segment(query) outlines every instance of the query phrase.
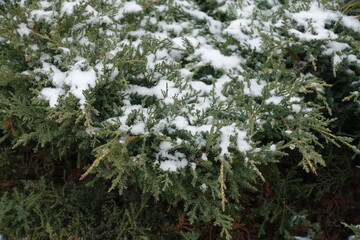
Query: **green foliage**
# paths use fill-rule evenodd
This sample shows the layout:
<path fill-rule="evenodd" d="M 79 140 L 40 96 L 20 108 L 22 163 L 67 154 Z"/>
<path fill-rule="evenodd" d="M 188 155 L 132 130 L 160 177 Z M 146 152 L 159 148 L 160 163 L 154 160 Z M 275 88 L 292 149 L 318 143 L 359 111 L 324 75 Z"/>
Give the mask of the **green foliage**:
<path fill-rule="evenodd" d="M 360 230 L 358 226 L 351 225 L 344 223 L 342 223 L 344 226 L 352 230 L 355 235 L 350 236 L 349 239 L 353 240 L 357 240 L 360 239 Z"/>
<path fill-rule="evenodd" d="M 96 1 L 0 1 L 0 194 L 0 233 L 11 240 L 26 237 L 38 239 L 290 239 L 297 235 L 306 235 L 314 239 L 322 239 L 340 229 L 338 221 L 353 222 L 359 210 L 353 200 L 360 196 L 359 192 L 346 186 L 356 186 L 359 171 L 355 167 L 359 151 L 360 130 L 357 121 L 359 117 L 359 41 L 360 23 L 354 18 L 341 14 L 339 5 L 331 1 L 226 1 L 142 1 L 130 2 L 110 0 Z M 322 12 L 321 17 L 307 17 Z"/>

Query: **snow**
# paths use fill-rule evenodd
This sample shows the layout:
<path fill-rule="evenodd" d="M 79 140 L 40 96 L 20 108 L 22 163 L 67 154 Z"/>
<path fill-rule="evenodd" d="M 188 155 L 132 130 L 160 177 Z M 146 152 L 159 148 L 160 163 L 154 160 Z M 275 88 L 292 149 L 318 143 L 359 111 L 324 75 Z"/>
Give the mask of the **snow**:
<path fill-rule="evenodd" d="M 145 123 L 143 122 L 139 122 L 131 126 L 131 133 L 135 135 L 146 134 L 145 127 Z"/>
<path fill-rule="evenodd" d="M 344 15 L 340 16 L 342 17 L 341 21 L 344 26 L 349 28 L 356 32 L 360 32 L 360 22 L 358 18 L 355 17 L 357 16 L 349 16 Z"/>
<path fill-rule="evenodd" d="M 169 154 L 169 150 L 173 149 L 173 144 L 170 142 L 166 141 L 162 141 L 159 145 L 159 152 L 157 155 L 157 159 L 161 158 L 162 159 L 160 163 L 159 168 L 163 170 L 164 171 L 168 171 L 173 172 L 178 170 L 187 166 L 188 162 L 185 155 L 184 154 L 177 151 L 175 151 L 175 154 Z"/>
<path fill-rule="evenodd" d="M 270 151 L 275 151 L 276 150 L 276 146 L 277 145 L 274 144 L 270 145 L 270 149 L 269 147 Z"/>
<path fill-rule="evenodd" d="M 142 7 L 135 2 L 126 2 L 122 10 L 124 14 L 125 13 L 133 13 L 142 11 Z"/>
<path fill-rule="evenodd" d="M 191 87 L 193 89 L 200 92 L 202 94 L 206 94 L 210 92 L 213 88 L 213 86 L 212 85 L 208 85 L 203 82 L 199 81 L 192 81 L 190 82 L 189 83 L 189 84 Z"/>
<path fill-rule="evenodd" d="M 38 3 L 42 9 L 44 9 L 48 8 L 52 6 L 52 3 L 45 1 L 41 1 Z"/>
<path fill-rule="evenodd" d="M 50 23 L 54 22 L 55 18 L 58 14 L 56 11 L 50 10 L 44 10 L 53 6 L 54 3 L 49 2 L 45 1 L 41 1 L 38 3 L 40 9 L 35 9 L 30 12 L 30 19 L 27 20 L 30 22 L 34 22 L 32 21 L 40 22 L 44 21 Z"/>
<path fill-rule="evenodd" d="M 189 9 L 183 8 L 184 11 L 188 13 L 193 17 L 198 19 L 205 20 L 207 21 L 209 26 L 209 30 L 211 34 L 220 34 L 221 32 L 222 27 L 222 23 L 209 16 L 205 13 L 198 10 Z"/>
<path fill-rule="evenodd" d="M 229 26 L 224 30 L 224 33 L 226 33 L 230 35 L 240 42 L 244 42 L 248 43 L 251 48 L 258 50 L 260 50 L 260 49 L 262 42 L 260 36 L 251 37 L 243 31 L 248 32 L 253 30 L 254 28 L 250 19 L 246 19 L 242 18 L 243 19 L 238 19 L 231 22 Z"/>
<path fill-rule="evenodd" d="M 247 137 L 247 132 L 245 131 L 236 131 L 237 135 L 237 147 L 240 152 L 245 153 L 250 150 L 252 149 L 252 148 L 248 141 L 244 139 Z"/>
<path fill-rule="evenodd" d="M 179 89 L 175 87 L 175 83 L 171 81 L 162 79 L 158 82 L 156 86 L 149 88 L 136 85 L 129 85 L 129 89 L 126 91 L 129 93 L 136 93 L 143 96 L 155 96 L 159 99 L 163 99 L 166 104 L 170 104 L 174 103 L 174 99 L 175 95 L 179 93 Z"/>
<path fill-rule="evenodd" d="M 347 16 L 340 13 L 329 10 L 325 10 L 319 7 L 317 2 L 312 2 L 309 10 L 305 11 L 301 11 L 297 13 L 289 13 L 288 16 L 297 22 L 301 26 L 305 27 L 305 32 L 301 32 L 295 29 L 291 29 L 290 32 L 298 36 L 302 40 L 308 41 L 315 40 L 337 39 L 338 35 L 333 32 L 333 31 L 326 29 L 326 24 L 341 19 L 342 24 L 346 27 L 352 29 L 353 31 L 360 32 L 360 22 L 356 17 L 352 16 Z"/>
<path fill-rule="evenodd" d="M 113 18 L 116 20 L 118 20 L 124 17 L 126 14 L 135 13 L 141 12 L 143 9 L 140 5 L 133 1 L 128 1 L 130 2 L 125 2 L 124 6 L 119 10 L 117 15 Z"/>
<path fill-rule="evenodd" d="M 289 102 L 292 102 L 290 103 L 295 102 L 301 102 L 301 98 L 297 97 L 291 97 L 289 100 Z"/>
<path fill-rule="evenodd" d="M 217 79 L 214 85 L 214 90 L 220 101 L 224 101 L 228 98 L 222 94 L 222 92 L 226 83 L 230 82 L 232 80 L 226 75 L 222 75 L 221 77 Z"/>
<path fill-rule="evenodd" d="M 325 55 L 330 55 L 337 52 L 340 52 L 348 48 L 350 48 L 350 46 L 348 44 L 344 43 L 337 42 L 333 41 L 331 41 L 326 44 L 328 48 L 329 49 L 327 49 L 322 53 Z"/>
<path fill-rule="evenodd" d="M 61 15 L 66 15 L 64 14 L 71 15 L 72 15 L 74 11 L 75 6 L 79 6 L 80 2 L 80 0 L 74 1 L 70 2 L 66 1 L 62 3 L 61 11 Z"/>
<path fill-rule="evenodd" d="M 21 23 L 20 25 L 19 23 L 19 29 L 18 27 L 17 31 L 22 38 L 24 35 L 28 35 L 32 32 L 31 31 L 27 26 L 25 23 Z"/>
<path fill-rule="evenodd" d="M 252 148 L 250 144 L 245 140 L 246 136 L 246 131 L 240 131 L 240 130 L 236 128 L 235 124 L 233 124 L 228 126 L 224 126 L 220 128 L 221 135 L 219 145 L 221 149 L 221 151 L 220 156 L 224 156 L 228 154 L 230 154 L 229 153 L 228 149 L 231 144 L 230 137 L 233 136 L 237 135 L 237 146 L 236 146 L 239 151 L 245 153 L 251 149 Z"/>
<path fill-rule="evenodd" d="M 268 104 L 272 103 L 276 105 L 280 104 L 280 103 L 283 99 L 283 97 L 279 96 L 274 96 L 270 97 L 271 98 L 265 100 L 265 103 Z"/>
<path fill-rule="evenodd" d="M 201 132 L 210 132 L 212 127 L 212 125 L 210 124 L 205 124 L 200 126 L 196 126 L 190 125 L 188 121 L 185 117 L 181 116 L 176 116 L 174 120 L 170 122 L 170 125 L 175 125 L 176 128 L 180 130 L 184 130 L 189 132 L 193 135 L 195 136 L 197 134 Z"/>
<path fill-rule="evenodd" d="M 70 86 L 70 92 L 76 97 L 80 100 L 81 105 L 85 104 L 85 96 L 83 95 L 83 91 L 95 86 L 96 80 L 97 79 L 96 74 L 93 68 L 89 68 L 91 69 L 85 71 L 81 70 L 82 65 L 83 61 L 78 61 L 74 66 L 69 72 L 67 76 L 64 80 L 64 83 Z"/>
<path fill-rule="evenodd" d="M 65 92 L 62 88 L 43 88 L 41 92 L 40 93 L 41 97 L 45 100 L 49 101 L 49 103 L 50 107 L 54 107 L 56 106 L 58 102 L 58 98 L 66 93 Z"/>
<path fill-rule="evenodd" d="M 182 31 L 188 27 L 189 25 L 190 24 L 186 22 L 182 23 L 176 23 L 170 24 L 163 21 L 161 21 L 157 24 L 163 31 L 168 32 L 173 32 L 177 35 L 180 35 Z"/>
<path fill-rule="evenodd" d="M 291 107 L 293 112 L 298 113 L 301 111 L 301 105 L 297 104 L 292 104 Z"/>
<path fill-rule="evenodd" d="M 187 161 L 184 159 L 180 160 L 166 160 L 161 162 L 159 166 L 159 168 L 163 170 L 163 171 L 167 171 L 174 172 L 178 170 L 179 169 L 183 168 L 187 165 Z M 169 156 L 171 156 L 170 154 Z"/>
<path fill-rule="evenodd" d="M 226 56 L 222 54 L 219 50 L 215 49 L 214 49 L 210 46 L 205 46 L 199 48 L 195 50 L 194 55 L 200 57 L 201 61 L 197 65 L 202 65 L 209 64 L 216 68 L 221 69 L 229 70 L 233 68 L 241 68 L 240 63 L 244 61 L 239 57 L 237 56 Z"/>
<path fill-rule="evenodd" d="M 258 96 L 262 96 L 262 91 L 264 87 L 266 84 L 264 81 L 256 79 L 250 79 L 248 83 L 247 81 L 244 87 L 244 92 L 245 94 L 257 97 Z"/>
<path fill-rule="evenodd" d="M 204 182 L 201 186 L 200 184 L 200 188 L 202 191 L 206 191 L 208 187 Z M 1 239 L 0 238 L 0 240 L 1 240 Z"/>
<path fill-rule="evenodd" d="M 67 72 L 62 72 L 55 66 L 45 62 L 43 62 L 43 68 L 41 71 L 44 73 L 48 73 L 51 79 L 53 84 L 56 88 L 43 88 L 46 90 L 41 92 L 41 96 L 45 99 L 50 101 L 50 106 L 52 107 L 56 106 L 57 102 L 57 98 L 65 93 L 65 90 L 60 91 L 60 89 L 67 85 L 70 87 L 70 91 L 74 96 L 78 98 L 82 108 L 86 101 L 83 91 L 95 86 L 97 77 L 95 72 L 93 68 L 88 68 L 90 69 L 84 71 L 81 69 L 84 65 L 84 60 L 80 60 Z"/>

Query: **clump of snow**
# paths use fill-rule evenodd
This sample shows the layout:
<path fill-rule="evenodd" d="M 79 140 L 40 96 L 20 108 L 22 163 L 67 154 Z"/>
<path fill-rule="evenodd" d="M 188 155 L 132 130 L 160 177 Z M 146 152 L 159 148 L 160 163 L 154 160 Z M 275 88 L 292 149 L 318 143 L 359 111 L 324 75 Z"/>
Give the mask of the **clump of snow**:
<path fill-rule="evenodd" d="M 77 1 L 70 1 L 72 2 L 66 1 L 62 3 L 61 12 L 62 15 L 66 14 L 68 15 L 72 15 L 74 11 L 75 6 L 79 6 L 80 2 L 80 0 L 75 0 Z"/>
<path fill-rule="evenodd" d="M 320 8 L 316 2 L 312 2 L 309 10 L 305 11 L 301 11 L 297 13 L 290 13 L 287 15 L 297 22 L 298 25 L 302 26 L 307 30 L 303 33 L 295 29 L 291 29 L 290 32 L 298 36 L 300 39 L 308 41 L 312 40 L 331 39 L 335 39 L 339 36 L 332 31 L 325 28 L 326 24 L 332 22 L 330 21 L 335 21 L 339 18 L 338 14 L 332 11 Z"/>
<path fill-rule="evenodd" d="M 271 98 L 265 100 L 265 103 L 268 104 L 272 103 L 276 105 L 280 104 L 280 103 L 283 99 L 283 97 L 279 96 L 274 96 L 270 97 Z"/>
<path fill-rule="evenodd" d="M 208 187 L 204 182 L 201 186 L 200 184 L 200 188 L 202 191 L 206 191 Z M 0 240 L 1 240 L 1 239 L 0 238 Z"/>
<path fill-rule="evenodd" d="M 258 51 L 260 50 L 262 42 L 260 35 L 250 36 L 246 33 L 254 31 L 255 28 L 251 19 L 247 19 L 241 18 L 243 19 L 238 19 L 231 22 L 229 26 L 224 30 L 224 33 L 226 33 L 230 35 L 240 42 L 245 42 L 252 48 Z"/>
<path fill-rule="evenodd" d="M 285 133 L 289 135 L 293 132 L 290 130 L 286 130 Z"/>
<path fill-rule="evenodd" d="M 247 140 L 245 140 L 247 136 L 247 132 L 245 131 L 236 131 L 237 135 L 237 147 L 240 152 L 245 153 L 250 150 L 252 149 L 252 147 Z"/>
<path fill-rule="evenodd" d="M 49 101 L 49 103 L 50 107 L 54 107 L 56 106 L 58 102 L 58 98 L 66 93 L 65 92 L 62 88 L 43 88 L 41 92 L 40 93 L 42 98 L 45 100 Z"/>
<path fill-rule="evenodd" d="M 338 42 L 332 41 L 326 44 L 328 48 L 329 49 L 327 49 L 322 53 L 325 55 L 330 55 L 337 52 L 340 52 L 351 46 L 347 45 L 349 44 L 343 43 Z"/>
<path fill-rule="evenodd" d="M 297 104 L 292 104 L 291 107 L 293 112 L 298 113 L 301 111 L 301 105 Z"/>
<path fill-rule="evenodd" d="M 139 122 L 137 123 L 132 125 L 131 128 L 131 133 L 135 135 L 145 134 L 146 133 L 145 128 L 146 127 L 144 122 Z"/>
<path fill-rule="evenodd" d="M 359 19 L 354 16 L 350 16 L 342 15 L 341 17 L 341 21 L 344 26 L 349 28 L 356 32 L 360 32 L 360 24 Z"/>
<path fill-rule="evenodd" d="M 160 80 L 157 84 L 157 85 L 151 88 L 144 87 L 136 85 L 129 85 L 128 93 L 136 93 L 143 96 L 151 95 L 155 96 L 160 99 L 163 99 L 166 104 L 172 104 L 174 101 L 174 96 L 179 93 L 179 89 L 175 88 L 175 83 L 171 81 L 167 80 Z"/>
<path fill-rule="evenodd" d="M 173 144 L 172 143 L 167 141 L 164 141 L 160 143 L 159 148 L 159 152 L 157 155 L 157 159 L 161 159 L 160 162 L 159 168 L 163 170 L 164 171 L 169 171 L 173 172 L 178 170 L 187 166 L 188 162 L 185 155 L 184 154 L 177 151 L 176 150 L 174 154 L 169 154 L 169 151 L 173 148 Z"/>
<path fill-rule="evenodd" d="M 41 92 L 41 96 L 45 99 L 51 101 L 49 106 L 54 107 L 57 103 L 57 99 L 59 96 L 64 94 L 65 90 L 59 91 L 66 85 L 70 87 L 70 91 L 74 96 L 78 98 L 82 107 L 86 101 L 83 91 L 95 86 L 97 77 L 95 72 L 93 68 L 89 68 L 88 70 L 82 70 L 82 67 L 84 67 L 84 60 L 80 60 L 74 64 L 68 72 L 62 72 L 55 66 L 45 62 L 43 62 L 43 68 L 40 72 L 49 73 L 52 82 L 56 88 L 45 88 L 45 90 Z"/>
<path fill-rule="evenodd" d="M 230 137 L 238 135 L 237 136 L 237 149 L 242 152 L 245 153 L 251 149 L 252 148 L 248 141 L 245 140 L 246 136 L 246 132 L 244 131 L 240 131 L 240 130 L 236 128 L 235 124 L 232 124 L 232 125 L 221 127 L 220 131 L 221 135 L 219 145 L 221 149 L 220 157 L 229 154 L 228 148 L 229 148 L 231 144 Z"/>
<path fill-rule="evenodd" d="M 275 151 L 276 150 L 276 146 L 277 145 L 273 144 L 269 146 L 271 147 L 269 148 L 271 151 Z"/>
<path fill-rule="evenodd" d="M 24 35 L 28 35 L 32 32 L 31 31 L 27 26 L 25 23 L 21 23 L 20 25 L 19 23 L 19 29 L 18 27 L 17 31 L 22 38 Z"/>
<path fill-rule="evenodd" d="M 250 79 L 248 83 L 247 82 L 244 88 L 244 93 L 248 95 L 255 96 L 262 96 L 262 91 L 264 87 L 267 84 L 264 81 L 256 79 Z"/>
<path fill-rule="evenodd" d="M 68 73 L 66 78 L 64 79 L 64 83 L 70 86 L 70 92 L 76 97 L 80 100 L 80 104 L 85 104 L 85 96 L 83 95 L 83 91 L 95 86 L 97 77 L 95 72 L 93 68 L 88 68 L 90 69 L 84 71 L 81 69 L 83 65 L 83 61 L 80 61 L 76 63 Z"/>
<path fill-rule="evenodd" d="M 337 21 L 341 19 L 342 24 L 346 27 L 352 29 L 353 31 L 360 32 L 360 26 L 359 21 L 356 17 L 352 16 L 347 16 L 340 13 L 329 10 L 326 10 L 320 7 L 318 2 L 315 1 L 311 2 L 309 10 L 306 10 L 295 13 L 288 12 L 288 16 L 297 22 L 297 24 L 305 28 L 305 32 L 301 32 L 295 29 L 291 29 L 290 32 L 298 36 L 302 40 L 309 41 L 314 40 L 318 40 L 337 39 L 338 35 L 333 32 L 333 31 L 326 28 L 326 24 Z"/>
<path fill-rule="evenodd" d="M 142 7 L 138 4 L 134 2 L 125 2 L 125 4 L 122 10 L 124 14 L 125 13 L 133 13 L 142 11 Z"/>
<path fill-rule="evenodd" d="M 198 64 L 198 65 L 211 64 L 214 68 L 224 69 L 228 70 L 234 68 L 241 68 L 240 63 L 244 62 L 243 61 L 241 57 L 237 56 L 227 56 L 223 55 L 220 51 L 209 46 L 205 46 L 199 48 L 195 50 L 194 55 L 195 56 L 199 56 L 201 60 Z"/>
<path fill-rule="evenodd" d="M 125 2 L 124 6 L 119 10 L 117 15 L 114 17 L 117 21 L 118 20 L 124 17 L 126 14 L 133 13 L 141 12 L 143 10 L 142 6 L 141 6 L 135 2 L 131 1 L 127 2 Z"/>

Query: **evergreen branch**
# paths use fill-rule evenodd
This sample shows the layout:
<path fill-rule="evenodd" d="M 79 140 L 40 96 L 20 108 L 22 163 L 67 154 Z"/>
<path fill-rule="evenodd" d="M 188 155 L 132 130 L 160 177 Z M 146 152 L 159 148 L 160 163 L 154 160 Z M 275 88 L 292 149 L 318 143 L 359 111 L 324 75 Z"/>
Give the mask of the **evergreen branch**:
<path fill-rule="evenodd" d="M 101 155 L 95 159 L 91 165 L 84 174 L 83 173 L 79 179 L 80 181 L 84 179 L 91 171 L 99 165 L 101 161 L 111 153 L 115 148 L 116 147 L 112 147 L 106 152 Z M 112 139 L 108 144 L 108 145 L 112 145 L 114 142 L 118 140 L 117 136 L 116 138 Z"/>
<path fill-rule="evenodd" d="M 301 150 L 300 150 L 303 155 L 303 156 L 307 163 L 310 167 L 311 171 L 316 175 L 317 175 L 316 169 L 315 168 L 311 162 L 306 152 Z"/>
<path fill-rule="evenodd" d="M 330 84 L 324 83 L 322 83 L 320 84 L 309 85 L 301 86 L 299 88 L 293 89 L 289 92 L 305 92 L 307 88 L 308 89 L 319 88 L 328 87 L 332 87 L 332 85 Z"/>
<path fill-rule="evenodd" d="M 260 170 L 256 167 L 255 162 L 252 160 L 249 161 L 250 164 L 253 168 L 256 174 L 260 177 L 263 182 L 264 182 L 266 181 L 263 175 Z"/>
<path fill-rule="evenodd" d="M 291 42 L 291 40 L 288 40 L 284 42 L 277 47 L 275 48 L 274 49 L 270 54 L 267 59 L 266 62 L 267 63 L 271 60 L 276 52 L 280 49 L 281 49 L 287 44 Z"/>
<path fill-rule="evenodd" d="M 347 3 L 343 8 L 342 11 L 343 12 L 347 14 L 348 14 L 352 11 L 355 10 L 359 10 L 360 8 L 360 2 L 359 0 L 355 0 L 355 1 Z M 360 15 L 355 16 L 360 19 Z"/>
<path fill-rule="evenodd" d="M 221 158 L 221 162 L 220 171 L 219 179 L 218 180 L 220 184 L 220 192 L 221 196 L 222 210 L 224 213 L 225 209 L 226 200 L 225 191 L 226 187 L 225 183 L 224 170 L 224 158 Z"/>
<path fill-rule="evenodd" d="M 59 47 L 67 48 L 72 53 L 76 56 L 79 54 L 77 53 L 69 47 L 57 41 L 52 39 L 49 37 L 36 32 L 32 30 L 32 33 L 38 37 L 42 38 L 43 39 L 53 43 L 54 44 Z"/>
<path fill-rule="evenodd" d="M 289 126 L 285 118 L 282 116 L 281 119 L 284 124 L 285 125 L 287 130 L 292 131 L 292 130 Z"/>
<path fill-rule="evenodd" d="M 339 141 L 347 146 L 353 150 L 354 152 L 359 153 L 360 153 L 360 150 L 356 148 L 356 146 L 349 144 L 349 142 L 343 139 L 342 138 L 328 132 L 317 128 L 312 128 L 319 132 L 325 135 L 329 136 L 334 139 Z"/>
<path fill-rule="evenodd" d="M 151 1 L 143 3 L 141 6 L 145 9 L 153 6 L 160 2 L 160 0 L 153 0 L 155 1 Z"/>
<path fill-rule="evenodd" d="M 139 59 L 130 59 L 132 60 L 128 60 L 123 63 L 125 63 L 129 64 L 140 63 L 146 63 L 147 61 Z"/>

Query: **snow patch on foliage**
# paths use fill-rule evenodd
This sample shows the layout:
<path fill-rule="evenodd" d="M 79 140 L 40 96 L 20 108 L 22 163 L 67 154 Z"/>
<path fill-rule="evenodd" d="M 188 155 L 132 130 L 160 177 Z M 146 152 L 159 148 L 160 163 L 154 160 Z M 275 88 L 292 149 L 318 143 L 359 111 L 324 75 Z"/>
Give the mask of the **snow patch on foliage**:
<path fill-rule="evenodd" d="M 348 44 L 342 43 L 328 25 L 338 21 L 342 25 L 360 33 L 360 22 L 356 19 L 328 9 L 316 1 L 312 1 L 308 6 L 290 3 L 286 9 L 276 1 L 267 1 L 269 7 L 265 9 L 255 0 L 244 0 L 241 5 L 234 1 L 216 0 L 223 5 L 215 10 L 232 16 L 221 22 L 200 9 L 193 1 L 180 0 L 151 6 L 152 11 L 143 11 L 143 7 L 134 1 L 103 1 L 112 7 L 106 11 L 94 7 L 92 1 L 68 0 L 62 2 L 60 10 L 54 7 L 54 2 L 41 1 L 33 9 L 29 9 L 29 18 L 27 23 L 18 23 L 17 33 L 25 40 L 35 22 L 53 23 L 58 16 L 65 18 L 72 16 L 76 7 L 84 4 L 84 18 L 71 28 L 72 35 L 59 40 L 60 44 L 49 41 L 60 54 L 52 57 L 47 54 L 41 54 L 39 67 L 33 71 L 37 80 L 48 79 L 40 93 L 40 97 L 48 101 L 51 108 L 57 106 L 59 97 L 66 97 L 71 94 L 78 98 L 82 109 L 86 103 L 85 91 L 96 87 L 97 81 L 124 81 L 124 89 L 117 91 L 122 103 L 107 122 L 120 125 L 118 131 L 125 135 L 141 135 L 152 134 L 170 139 L 176 131 L 193 138 L 189 144 L 185 137 L 176 141 L 198 148 L 201 154 L 210 139 L 206 136 L 212 133 L 216 138 L 211 140 L 220 148 L 218 156 L 225 156 L 235 151 L 241 152 L 249 161 L 252 148 L 260 150 L 247 136 L 251 136 L 248 117 L 253 116 L 259 131 L 264 124 L 269 124 L 265 118 L 258 117 L 264 109 L 248 113 L 250 106 L 245 106 L 243 102 L 236 100 L 238 94 L 252 102 L 266 103 L 260 107 L 272 109 L 272 104 L 282 106 L 289 115 L 284 117 L 289 121 L 308 110 L 300 104 L 304 100 L 295 94 L 290 96 L 286 91 L 280 91 L 283 83 L 266 79 L 261 75 L 251 74 L 254 58 L 248 54 L 258 54 L 261 59 L 267 43 L 266 35 L 279 43 L 279 48 L 273 55 L 281 54 L 288 34 L 303 41 L 324 40 L 322 54 L 332 56 L 335 65 L 345 60 L 360 64 L 356 54 L 343 55 L 339 54 L 351 48 Z M 176 171 L 190 165 L 188 157 L 175 148 L 175 139 L 160 143 L 156 159 L 161 170 L 168 171 Z M 153 122 L 159 116 L 153 116 L 152 112 L 155 107 L 164 109 L 163 119 Z M 127 14 L 134 14 L 135 21 L 131 23 L 131 32 L 126 31 Z M 107 41 L 96 42 L 91 34 L 95 31 Z M 98 59 L 90 61 L 86 60 L 92 52 L 99 53 Z M 67 61 L 71 54 L 76 54 L 66 69 L 63 65 L 63 61 Z M 150 95 L 155 103 L 149 106 L 144 102 Z M 297 80 L 305 82 L 315 76 L 303 76 Z M 145 45 L 151 41 L 156 42 L 147 49 Z M 204 152 L 200 159 L 209 160 Z M 270 150 L 276 151 L 276 144 L 270 146 Z M 29 47 L 34 51 L 41 45 Z M 279 11 L 285 12 L 285 17 L 278 14 Z M 179 14 L 174 19 L 168 15 Z M 107 65 L 105 61 L 110 61 L 113 65 Z M 87 24 L 95 24 L 88 29 Z M 273 113 L 269 109 L 268 117 Z M 289 45 L 298 44 L 292 41 Z M 99 51 L 99 43 L 103 45 Z"/>
<path fill-rule="evenodd" d="M 283 99 L 283 97 L 279 96 L 274 96 L 270 97 L 271 98 L 265 100 L 265 103 L 268 104 L 272 103 L 276 105 L 280 104 Z"/>
<path fill-rule="evenodd" d="M 65 92 L 62 88 L 43 88 L 41 92 L 40 93 L 42 98 L 45 100 L 49 101 L 49 103 L 50 107 L 54 107 L 56 106 L 58 102 L 58 98 L 66 93 Z"/>
<path fill-rule="evenodd" d="M 157 160 L 159 164 L 159 168 L 163 170 L 164 171 L 176 171 L 187 166 L 188 162 L 186 158 L 185 154 L 184 154 L 177 151 L 174 151 L 173 155 L 168 152 L 173 148 L 173 144 L 172 143 L 167 141 L 164 141 L 160 143 L 159 148 L 159 152 L 156 156 L 158 160 Z"/>
<path fill-rule="evenodd" d="M 114 17 L 117 21 L 118 20 L 124 17 L 126 14 L 135 13 L 141 12 L 143 10 L 142 6 L 141 6 L 135 2 L 131 1 L 127 2 L 125 2 L 124 6 L 119 10 L 117 15 Z"/>
<path fill-rule="evenodd" d="M 337 21 L 341 19 L 342 24 L 346 27 L 351 28 L 353 31 L 360 32 L 360 26 L 359 21 L 354 17 L 344 15 L 338 12 L 336 12 L 319 7 L 319 3 L 314 1 L 310 4 L 310 8 L 296 13 L 292 13 L 288 11 L 288 16 L 297 22 L 298 25 L 304 27 L 305 31 L 303 32 L 296 29 L 291 29 L 289 32 L 294 34 L 299 37 L 299 39 L 307 41 L 318 40 L 337 39 L 338 35 L 331 30 L 327 29 L 326 24 Z"/>
<path fill-rule="evenodd" d="M 60 91 L 60 88 L 64 88 L 66 84 L 70 88 L 69 92 L 79 99 L 80 104 L 83 107 L 86 101 L 83 91 L 95 86 L 97 77 L 94 69 L 90 67 L 88 70 L 81 70 L 84 66 L 84 60 L 80 60 L 73 65 L 68 72 L 62 72 L 55 66 L 45 62 L 43 62 L 43 68 L 41 72 L 49 74 L 53 84 L 57 88 L 45 88 L 45 91 L 41 91 L 41 96 L 46 100 L 50 100 L 50 106 L 53 107 L 57 105 L 57 101 L 58 97 L 64 94 L 66 90 Z"/>
<path fill-rule="evenodd" d="M 249 81 L 245 83 L 244 89 L 244 93 L 248 95 L 255 96 L 262 96 L 262 91 L 264 87 L 266 84 L 264 81 L 256 79 L 250 79 Z"/>
<path fill-rule="evenodd" d="M 201 61 L 197 64 L 200 66 L 200 65 L 209 64 L 213 66 L 215 68 L 229 70 L 234 68 L 241 69 L 240 63 L 244 62 L 243 61 L 241 57 L 235 56 L 227 56 L 223 55 L 220 51 L 209 46 L 205 46 L 199 48 L 195 50 L 194 55 L 195 56 L 200 57 Z"/>
<path fill-rule="evenodd" d="M 19 29 L 18 27 L 17 31 L 22 38 L 24 35 L 28 35 L 32 32 L 31 31 L 27 26 L 25 23 L 21 23 L 20 25 L 19 23 Z"/>
<path fill-rule="evenodd" d="M 80 4 L 80 0 L 75 1 L 70 2 L 66 1 L 64 3 L 63 1 L 61 11 L 62 15 L 66 14 L 68 15 L 72 15 L 74 11 L 74 8 Z"/>

